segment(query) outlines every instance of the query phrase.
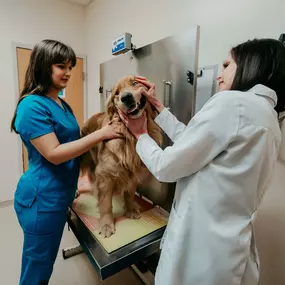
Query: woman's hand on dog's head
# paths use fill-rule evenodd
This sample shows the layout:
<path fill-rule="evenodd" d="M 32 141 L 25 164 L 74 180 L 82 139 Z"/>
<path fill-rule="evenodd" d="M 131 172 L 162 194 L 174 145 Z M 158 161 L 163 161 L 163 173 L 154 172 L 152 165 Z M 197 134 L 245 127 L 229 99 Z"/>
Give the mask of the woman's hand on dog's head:
<path fill-rule="evenodd" d="M 106 126 L 102 127 L 100 131 L 101 131 L 105 140 L 108 139 L 119 138 L 123 137 L 122 129 L 123 125 L 122 124 L 119 120 L 119 118 L 115 118 L 110 122 Z"/>
<path fill-rule="evenodd" d="M 148 132 L 147 127 L 147 119 L 145 111 L 142 116 L 138 118 L 133 118 L 135 119 L 130 118 L 125 114 L 121 111 L 119 109 L 119 113 L 120 117 L 125 125 L 136 138 L 138 139 L 140 135 L 149 133 Z"/>

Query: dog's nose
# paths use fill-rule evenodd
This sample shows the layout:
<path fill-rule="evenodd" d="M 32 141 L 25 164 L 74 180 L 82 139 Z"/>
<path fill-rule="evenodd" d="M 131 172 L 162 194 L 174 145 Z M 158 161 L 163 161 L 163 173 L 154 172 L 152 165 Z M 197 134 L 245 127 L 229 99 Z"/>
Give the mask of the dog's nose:
<path fill-rule="evenodd" d="M 129 105 L 131 105 L 135 103 L 134 97 L 133 97 L 132 93 L 128 92 L 126 92 L 126 93 L 122 95 L 121 100 L 124 104 Z"/>

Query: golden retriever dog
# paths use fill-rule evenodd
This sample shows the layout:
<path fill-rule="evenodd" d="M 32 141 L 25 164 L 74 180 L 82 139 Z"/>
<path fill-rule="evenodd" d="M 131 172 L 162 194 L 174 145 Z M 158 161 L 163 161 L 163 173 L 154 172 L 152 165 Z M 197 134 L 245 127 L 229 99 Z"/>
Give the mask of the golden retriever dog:
<path fill-rule="evenodd" d="M 88 173 L 90 181 L 94 186 L 94 194 L 98 195 L 98 199 L 100 216 L 100 233 L 105 237 L 109 237 L 115 233 L 115 228 L 114 219 L 112 211 L 112 198 L 114 194 L 120 193 L 124 199 L 125 211 L 125 216 L 132 219 L 140 219 L 140 213 L 134 201 L 136 191 L 139 185 L 151 174 L 143 164 L 136 152 L 136 139 L 121 121 L 122 127 L 123 138 L 114 139 L 101 142 L 95 146 L 88 152 L 81 157 L 81 169 L 82 173 Z M 162 134 L 161 130 L 154 120 L 156 112 L 142 94 L 142 90 L 148 88 L 134 80 L 136 76 L 128 76 L 119 80 L 112 89 L 112 93 L 107 102 L 106 108 L 106 112 L 97 113 L 87 120 L 81 131 L 83 137 L 101 128 L 110 122 L 113 118 L 119 118 L 118 110 L 120 110 L 132 118 L 136 118 L 142 116 L 146 111 L 148 132 L 151 137 L 160 145 L 162 141 Z"/>

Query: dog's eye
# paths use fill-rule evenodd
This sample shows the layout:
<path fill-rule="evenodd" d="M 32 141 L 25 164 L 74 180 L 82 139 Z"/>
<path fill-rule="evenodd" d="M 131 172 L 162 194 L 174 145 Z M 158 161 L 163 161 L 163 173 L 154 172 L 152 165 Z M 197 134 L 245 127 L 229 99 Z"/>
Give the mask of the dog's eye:
<path fill-rule="evenodd" d="M 133 84 L 133 86 L 135 86 L 139 83 L 135 81 L 134 81 Z"/>
<path fill-rule="evenodd" d="M 119 91 L 117 90 L 115 93 L 116 97 L 117 96 L 119 95 Z"/>

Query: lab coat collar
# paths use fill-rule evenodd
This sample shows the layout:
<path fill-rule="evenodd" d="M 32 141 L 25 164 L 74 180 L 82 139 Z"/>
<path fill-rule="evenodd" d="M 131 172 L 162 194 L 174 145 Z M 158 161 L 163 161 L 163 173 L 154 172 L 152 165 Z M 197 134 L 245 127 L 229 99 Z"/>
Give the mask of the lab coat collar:
<path fill-rule="evenodd" d="M 273 107 L 275 107 L 277 105 L 277 101 L 278 99 L 275 91 L 274 90 L 267 87 L 261 84 L 258 84 L 249 90 L 249 92 L 252 92 L 259 96 L 265 97 L 272 106 Z"/>

